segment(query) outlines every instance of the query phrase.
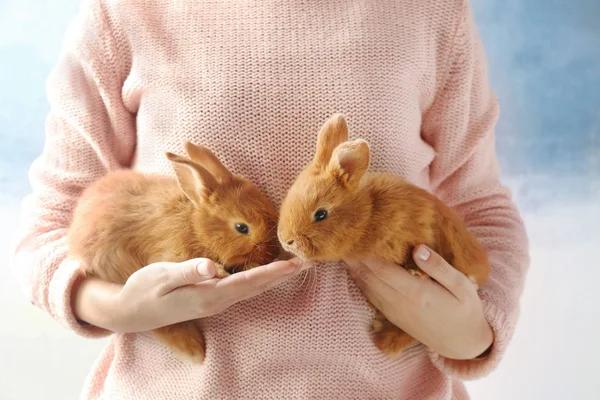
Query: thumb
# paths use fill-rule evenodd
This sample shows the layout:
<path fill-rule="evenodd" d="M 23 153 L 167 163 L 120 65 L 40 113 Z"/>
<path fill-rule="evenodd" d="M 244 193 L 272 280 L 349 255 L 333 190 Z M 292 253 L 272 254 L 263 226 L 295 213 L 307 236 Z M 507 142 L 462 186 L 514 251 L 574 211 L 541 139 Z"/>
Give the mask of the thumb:
<path fill-rule="evenodd" d="M 216 271 L 216 267 L 214 262 L 208 259 L 202 258 L 193 259 L 178 263 L 173 263 L 169 270 L 169 285 L 172 290 L 182 286 L 191 285 L 199 283 L 214 278 Z"/>

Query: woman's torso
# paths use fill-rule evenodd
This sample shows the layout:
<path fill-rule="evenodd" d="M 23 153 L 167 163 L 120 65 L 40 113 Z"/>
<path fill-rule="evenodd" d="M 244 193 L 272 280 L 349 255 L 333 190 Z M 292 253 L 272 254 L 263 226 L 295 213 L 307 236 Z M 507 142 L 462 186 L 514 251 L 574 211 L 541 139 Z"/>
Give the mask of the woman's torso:
<path fill-rule="evenodd" d="M 218 0 L 153 2 L 121 1 L 108 5 L 116 38 L 124 53 L 119 62 L 129 70 L 123 86 L 123 103 L 136 116 L 137 144 L 132 168 L 144 172 L 173 174 L 163 151 L 182 153 L 185 138 L 212 149 L 229 169 L 254 181 L 278 207 L 298 172 L 312 159 L 318 128 L 334 111 L 346 114 L 351 137 L 368 139 L 372 150 L 371 170 L 394 172 L 427 189 L 429 169 L 435 150 L 420 138 L 421 117 L 432 103 L 438 80 L 445 66 L 440 63 L 461 7 L 450 2 L 380 1 Z M 407 350 L 396 360 L 388 359 L 373 346 L 368 331 L 372 311 L 344 269 L 337 264 L 321 265 L 304 280 L 300 276 L 250 301 L 235 305 L 222 314 L 203 320 L 208 353 L 203 366 L 182 362 L 149 334 L 115 335 L 90 376 L 84 392 L 90 397 L 146 399 L 247 398 L 454 398 L 464 396 L 464 389 L 435 369 L 422 345 Z"/>

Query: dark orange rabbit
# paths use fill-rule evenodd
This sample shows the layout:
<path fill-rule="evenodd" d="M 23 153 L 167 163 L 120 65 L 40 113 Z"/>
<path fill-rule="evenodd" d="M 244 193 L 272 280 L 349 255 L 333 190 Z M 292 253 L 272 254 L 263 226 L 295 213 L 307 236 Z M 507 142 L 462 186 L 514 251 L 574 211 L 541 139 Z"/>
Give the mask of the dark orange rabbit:
<path fill-rule="evenodd" d="M 208 149 L 185 142 L 185 148 L 189 158 L 166 153 L 175 171 L 176 179 L 167 176 L 145 175 L 129 170 L 112 171 L 88 187 L 78 202 L 68 236 L 69 249 L 72 255 L 82 261 L 81 268 L 85 273 L 111 282 L 124 283 L 136 271 L 149 264 L 162 261 L 177 262 L 200 257 L 209 258 L 218 263 L 218 277 L 225 277 L 231 272 L 272 262 L 280 252 L 275 233 L 277 218 L 277 211 L 256 186 L 241 177 L 232 175 Z M 205 354 L 204 336 L 195 320 L 155 329 L 156 336 L 178 354 L 195 362 L 202 362 Z"/>
<path fill-rule="evenodd" d="M 386 173 L 367 173 L 370 160 L 370 148 L 365 140 L 348 141 L 348 129 L 344 116 L 336 114 L 325 123 L 318 136 L 316 154 L 312 162 L 301 173 L 289 191 L 281 206 L 278 230 L 278 237 L 284 249 L 306 260 L 337 261 L 345 259 L 359 260 L 374 256 L 402 265 L 414 274 L 428 278 L 416 265 L 412 258 L 412 251 L 417 244 L 426 244 L 469 278 L 475 285 L 482 286 L 487 280 L 490 268 L 486 252 L 456 214 L 432 194 L 407 182 L 401 177 Z M 399 353 L 416 340 L 391 323 L 378 311 L 373 326 L 375 344 L 380 350 L 391 355 Z"/>

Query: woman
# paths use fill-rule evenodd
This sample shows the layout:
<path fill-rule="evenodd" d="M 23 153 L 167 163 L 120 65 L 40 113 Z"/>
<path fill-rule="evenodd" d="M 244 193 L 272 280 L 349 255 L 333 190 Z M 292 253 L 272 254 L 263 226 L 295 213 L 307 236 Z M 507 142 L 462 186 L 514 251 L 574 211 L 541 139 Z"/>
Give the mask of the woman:
<path fill-rule="evenodd" d="M 488 84 L 485 58 L 467 1 L 352 0 L 304 1 L 143 1 L 88 0 L 68 34 L 64 51 L 50 78 L 48 95 L 51 105 L 44 151 L 31 168 L 32 193 L 24 203 L 24 231 L 16 251 L 15 268 L 32 302 L 81 336 L 102 337 L 115 332 L 84 386 L 83 398 L 155 399 L 232 398 L 468 398 L 461 380 L 484 376 L 498 364 L 513 333 L 528 259 L 526 233 L 509 193 L 500 182 L 493 132 L 499 105 Z M 386 264 L 319 265 L 308 286 L 297 276 L 301 268 L 290 262 L 280 262 L 232 277 L 218 290 L 209 285 L 197 285 L 193 293 L 176 288 L 192 283 L 213 282 L 214 264 L 203 260 L 148 266 L 122 287 L 81 277 L 76 262 L 67 257 L 65 238 L 75 204 L 85 187 L 111 169 L 132 168 L 143 172 L 172 174 L 163 151 L 181 152 L 184 138 L 211 148 L 230 169 L 253 180 L 278 206 L 289 186 L 313 153 L 317 129 L 335 111 L 346 114 L 354 136 L 369 140 L 373 153 L 372 170 L 392 171 L 435 193 L 461 215 L 487 249 L 493 269 L 489 282 L 478 295 L 473 289 L 455 293 L 463 277 L 433 253 L 425 251 L 416 263 L 438 281 L 415 291 L 405 271 Z M 181 362 L 147 331 L 161 325 L 202 317 L 208 355 L 203 365 Z M 405 350 L 398 359 L 390 359 L 376 350 L 366 329 L 372 315 L 363 293 L 383 310 L 389 319 L 424 343 Z M 151 291 L 165 267 L 170 273 L 168 295 Z M 393 305 L 411 304 L 411 312 Z"/>

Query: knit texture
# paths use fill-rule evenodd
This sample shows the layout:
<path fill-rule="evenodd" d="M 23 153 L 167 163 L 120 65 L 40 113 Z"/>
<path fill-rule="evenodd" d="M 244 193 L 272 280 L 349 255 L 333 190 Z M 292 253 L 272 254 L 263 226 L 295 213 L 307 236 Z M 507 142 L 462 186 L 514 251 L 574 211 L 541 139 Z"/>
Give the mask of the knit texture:
<path fill-rule="evenodd" d="M 486 247 L 493 267 L 490 282 L 480 291 L 485 311 L 496 336 L 492 353 L 482 360 L 460 361 L 446 359 L 418 344 L 393 361 L 377 351 L 367 331 L 373 312 L 341 264 L 322 264 L 303 282 L 301 276 L 202 322 L 207 344 L 206 363 L 197 366 L 179 360 L 149 333 L 113 335 L 85 383 L 83 399 L 232 399 L 287 398 L 468 399 L 462 380 L 484 376 L 498 366 L 517 322 L 519 300 L 528 263 L 527 240 L 523 224 L 506 188 L 502 186 L 494 148 L 494 127 L 498 114 L 498 103 L 489 86 L 485 58 L 469 5 L 463 1 L 405 0 L 214 0 L 194 1 L 88 0 L 67 33 L 64 50 L 48 81 L 49 113 L 44 151 L 31 168 L 32 193 L 23 201 L 23 223 L 12 266 L 31 301 L 80 336 L 101 337 L 110 333 L 76 323 L 70 305 L 71 286 L 80 277 L 77 262 L 68 258 L 65 238 L 75 204 L 85 187 L 111 169 L 130 168 L 149 173 L 173 174 L 163 151 L 182 153 L 185 138 L 212 149 L 229 169 L 254 181 L 278 206 L 300 170 L 312 159 L 318 129 L 331 114 L 339 111 L 347 116 L 352 137 L 368 139 L 372 150 L 372 171 L 391 171 L 434 193 L 456 210 Z"/>

